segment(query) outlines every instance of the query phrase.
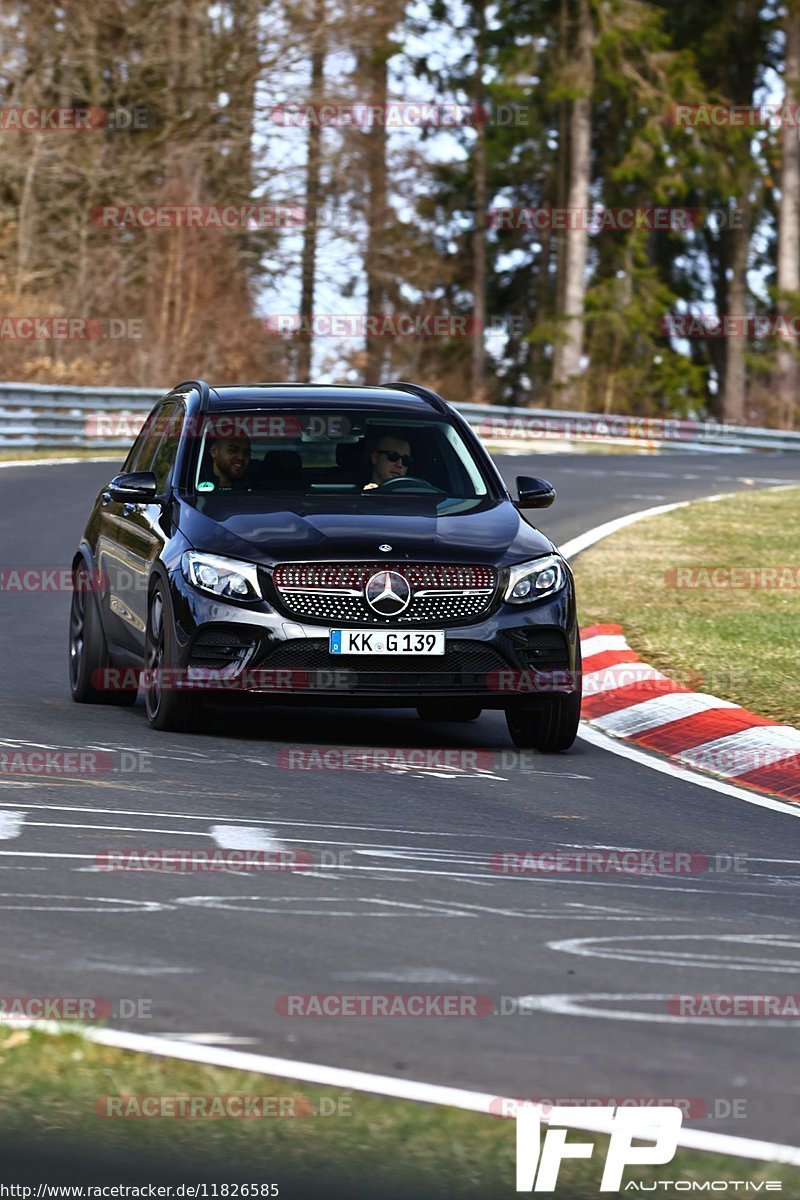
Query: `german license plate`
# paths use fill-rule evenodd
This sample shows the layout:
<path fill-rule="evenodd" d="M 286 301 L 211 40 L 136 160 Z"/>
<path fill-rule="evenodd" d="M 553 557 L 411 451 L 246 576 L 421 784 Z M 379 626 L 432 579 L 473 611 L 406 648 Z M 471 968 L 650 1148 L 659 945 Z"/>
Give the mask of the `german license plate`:
<path fill-rule="evenodd" d="M 350 629 L 331 629 L 329 635 L 329 653 L 335 655 L 445 655 L 445 631 L 373 630 Z"/>

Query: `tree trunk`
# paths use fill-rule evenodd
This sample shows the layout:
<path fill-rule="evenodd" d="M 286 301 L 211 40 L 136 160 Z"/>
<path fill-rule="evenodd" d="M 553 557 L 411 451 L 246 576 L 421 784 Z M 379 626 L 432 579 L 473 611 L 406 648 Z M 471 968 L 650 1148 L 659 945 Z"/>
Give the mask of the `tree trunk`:
<path fill-rule="evenodd" d="M 570 132 L 570 182 L 568 198 L 568 211 L 575 216 L 574 227 L 567 230 L 565 256 L 563 310 L 557 314 L 562 320 L 559 341 L 555 348 L 553 380 L 566 407 L 575 407 L 578 395 L 577 380 L 583 348 L 583 319 L 585 298 L 588 237 L 585 222 L 579 217 L 588 209 L 591 161 L 591 140 L 592 126 L 591 101 L 593 85 L 592 29 L 588 0 L 579 0 L 576 65 L 576 82 L 584 94 L 571 101 Z"/>
<path fill-rule="evenodd" d="M 779 210 L 777 261 L 778 312 L 789 316 L 793 300 L 787 293 L 800 293 L 800 140 L 795 122 L 787 121 L 782 128 L 781 200 Z M 779 404 L 781 426 L 790 429 L 794 427 L 797 404 L 798 371 L 797 348 L 797 334 L 792 334 L 778 353 L 776 388 Z M 789 4 L 785 24 L 785 106 L 796 106 L 800 89 L 800 7 L 796 1 Z"/>
<path fill-rule="evenodd" d="M 487 160 L 485 108 L 486 97 L 483 76 L 483 40 L 485 32 L 485 15 L 484 0 L 477 0 L 474 7 L 476 34 L 476 69 L 474 98 L 477 139 L 474 149 L 474 205 L 473 264 L 472 390 L 472 403 L 483 405 L 486 401 L 485 374 L 485 342 L 487 267 L 486 224 L 487 218 Z"/>
<path fill-rule="evenodd" d="M 377 119 L 365 135 L 367 163 L 367 240 L 365 256 L 366 291 L 366 313 L 369 318 L 382 313 L 385 302 L 385 284 L 384 279 L 385 245 L 388 232 L 387 187 L 387 129 L 384 119 Z M 366 51 L 366 77 L 369 81 L 370 104 L 378 106 L 378 113 L 385 113 L 388 97 L 388 29 L 385 34 L 376 38 L 373 47 Z M 365 338 L 366 361 L 363 381 L 368 385 L 380 384 L 385 348 L 384 340 L 373 332 L 370 323 Z"/>
<path fill-rule="evenodd" d="M 310 322 L 314 311 L 318 224 L 321 194 L 322 131 L 319 122 L 311 122 L 308 131 L 305 200 L 305 225 L 301 265 L 301 291 L 300 314 Z M 317 104 L 322 102 L 326 45 L 325 14 L 325 0 L 315 0 L 311 61 L 311 102 Z M 296 373 L 298 382 L 310 382 L 313 347 L 312 337 L 301 332 L 297 340 L 297 356 Z"/>
<path fill-rule="evenodd" d="M 724 423 L 741 424 L 745 422 L 746 371 L 745 358 L 747 343 L 746 337 L 733 334 L 724 339 L 725 355 L 724 378 L 720 400 L 720 418 Z M 740 227 L 735 227 L 730 230 L 731 252 L 731 273 L 728 291 L 727 315 L 741 317 L 747 312 L 747 281 L 746 276 L 750 244 L 750 206 L 744 201 L 741 208 L 743 219 Z"/>

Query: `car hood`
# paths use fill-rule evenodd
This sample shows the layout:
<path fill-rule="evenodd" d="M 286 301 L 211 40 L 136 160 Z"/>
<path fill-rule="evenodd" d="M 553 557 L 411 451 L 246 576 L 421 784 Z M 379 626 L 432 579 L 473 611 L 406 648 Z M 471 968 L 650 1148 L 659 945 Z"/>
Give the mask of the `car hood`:
<path fill-rule="evenodd" d="M 196 549 L 247 559 L 269 567 L 280 561 L 339 560 L 374 560 L 384 553 L 392 560 L 458 562 L 501 566 L 550 553 L 554 548 L 552 542 L 524 519 L 510 501 L 486 501 L 473 511 L 447 515 L 437 514 L 433 506 L 404 506 L 403 511 L 363 512 L 363 507 L 327 506 L 324 511 L 312 511 L 306 506 L 255 513 L 220 509 L 210 515 L 185 502 L 182 506 L 181 531 Z M 379 551 L 380 545 L 391 545 L 391 551 Z"/>

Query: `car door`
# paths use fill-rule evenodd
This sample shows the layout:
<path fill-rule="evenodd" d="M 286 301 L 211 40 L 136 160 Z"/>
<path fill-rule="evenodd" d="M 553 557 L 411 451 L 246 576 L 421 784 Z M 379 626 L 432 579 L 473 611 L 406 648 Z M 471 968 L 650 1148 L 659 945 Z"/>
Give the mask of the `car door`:
<path fill-rule="evenodd" d="M 147 615 L 147 593 L 151 569 L 169 535 L 166 510 L 161 503 L 123 504 L 119 532 L 119 540 L 126 568 L 120 579 L 121 584 L 117 598 L 120 617 L 125 626 L 126 642 L 138 656 L 143 654 Z M 154 424 L 154 433 L 145 446 L 135 468 L 139 471 L 151 471 L 156 475 L 159 497 L 164 497 L 169 489 L 185 416 L 185 407 L 181 401 L 174 400 L 163 405 Z"/>
<path fill-rule="evenodd" d="M 127 588 L 127 577 L 130 570 L 125 543 L 126 520 L 125 507 L 121 502 L 112 499 L 110 491 L 106 489 L 102 492 L 97 506 L 98 528 L 95 546 L 95 566 L 105 585 L 99 596 L 102 612 L 103 625 L 112 652 L 133 649 L 134 641 L 124 598 Z M 160 418 L 164 405 L 162 400 L 148 416 L 123 465 L 122 472 L 127 473 L 139 470 L 143 461 L 151 461 L 154 449 L 159 439 Z"/>

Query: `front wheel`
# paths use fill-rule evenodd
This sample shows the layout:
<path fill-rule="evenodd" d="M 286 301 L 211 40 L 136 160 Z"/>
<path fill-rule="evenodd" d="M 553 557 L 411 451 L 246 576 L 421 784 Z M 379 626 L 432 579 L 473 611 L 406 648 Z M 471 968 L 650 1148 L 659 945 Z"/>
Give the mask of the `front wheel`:
<path fill-rule="evenodd" d="M 162 583 L 157 583 L 150 600 L 145 641 L 145 703 L 147 718 L 152 728 L 162 731 L 183 732 L 194 727 L 199 711 L 199 698 L 176 687 L 180 677 L 177 667 L 176 641 L 171 609 Z"/>
<path fill-rule="evenodd" d="M 557 753 L 569 749 L 575 741 L 580 721 L 582 694 L 582 653 L 578 643 L 573 680 L 577 688 L 574 692 L 541 699 L 538 705 L 525 708 L 510 706 L 506 709 L 506 719 L 509 732 L 516 747 L 522 749 L 534 749 L 544 753 Z"/>
<path fill-rule="evenodd" d="M 550 699 L 537 708 L 522 709 L 510 707 L 505 710 L 508 729 L 515 746 L 520 749 L 534 749 L 544 753 L 556 753 L 569 749 L 575 741 L 580 720 L 581 700 L 580 693 L 573 693 Z"/>

